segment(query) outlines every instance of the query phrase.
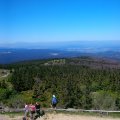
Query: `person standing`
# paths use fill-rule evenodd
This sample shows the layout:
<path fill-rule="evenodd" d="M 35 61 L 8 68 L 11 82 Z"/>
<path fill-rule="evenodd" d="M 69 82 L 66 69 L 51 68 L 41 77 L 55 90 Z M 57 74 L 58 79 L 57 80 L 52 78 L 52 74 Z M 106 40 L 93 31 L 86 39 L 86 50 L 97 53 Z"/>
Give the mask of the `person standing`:
<path fill-rule="evenodd" d="M 39 103 L 37 101 L 35 105 L 36 108 L 36 112 L 38 116 L 39 118 L 40 116 L 40 107 L 41 107 Z"/>
<path fill-rule="evenodd" d="M 31 103 L 30 107 L 29 105 L 31 114 L 31 120 L 34 120 L 35 116 L 36 109 L 35 105 Z"/>
<path fill-rule="evenodd" d="M 56 104 L 57 106 L 58 101 L 55 95 L 53 95 L 52 98 L 52 108 L 56 109 Z"/>
<path fill-rule="evenodd" d="M 24 116 L 26 120 L 28 120 L 29 110 L 29 106 L 26 102 L 25 105 L 25 109 L 24 107 L 25 113 L 25 115 Z"/>

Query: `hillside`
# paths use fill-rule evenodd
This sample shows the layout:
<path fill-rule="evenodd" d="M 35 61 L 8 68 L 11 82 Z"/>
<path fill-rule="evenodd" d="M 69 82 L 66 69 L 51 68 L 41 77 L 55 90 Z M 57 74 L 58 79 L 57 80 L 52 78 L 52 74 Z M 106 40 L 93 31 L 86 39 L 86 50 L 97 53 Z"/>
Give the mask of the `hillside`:
<path fill-rule="evenodd" d="M 57 59 L 50 59 L 34 61 L 28 61 L 12 64 L 6 65 L 2 65 L 2 68 L 4 68 L 11 71 L 11 74 L 7 80 L 6 80 L 4 86 L 2 83 L 0 90 L 1 91 L 0 95 L 0 99 L 1 103 L 10 107 L 23 107 L 25 102 L 31 103 L 32 102 L 38 101 L 41 103 L 42 107 L 50 107 L 51 99 L 51 98 L 54 93 L 57 97 L 59 102 L 58 103 L 57 107 L 68 108 L 92 109 L 119 110 L 120 110 L 120 94 L 119 96 L 120 88 L 120 64 L 119 62 L 103 59 L 94 58 L 88 57 L 79 57 L 81 58 Z M 8 87 L 8 83 L 12 85 L 12 87 Z"/>

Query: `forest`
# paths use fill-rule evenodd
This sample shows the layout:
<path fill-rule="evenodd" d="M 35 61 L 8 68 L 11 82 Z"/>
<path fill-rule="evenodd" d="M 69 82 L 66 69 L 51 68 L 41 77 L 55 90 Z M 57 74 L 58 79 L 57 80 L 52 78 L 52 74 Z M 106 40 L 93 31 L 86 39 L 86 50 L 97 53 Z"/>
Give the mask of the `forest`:
<path fill-rule="evenodd" d="M 0 104 L 11 107 L 23 107 L 25 102 L 29 103 L 39 101 L 43 108 L 44 107 L 50 107 L 51 103 L 51 98 L 54 93 L 58 99 L 58 103 L 57 107 L 64 108 L 94 109 L 101 110 L 99 109 L 110 110 L 120 110 L 120 63 L 113 62 L 101 59 L 96 59 L 88 57 L 79 57 L 81 58 L 53 59 L 39 60 L 29 61 L 25 61 L 17 63 L 4 65 L 0 65 L 0 69 L 5 69 L 10 71 L 10 73 L 8 77 L 3 79 L 0 79 L 0 99 L 1 103 Z"/>

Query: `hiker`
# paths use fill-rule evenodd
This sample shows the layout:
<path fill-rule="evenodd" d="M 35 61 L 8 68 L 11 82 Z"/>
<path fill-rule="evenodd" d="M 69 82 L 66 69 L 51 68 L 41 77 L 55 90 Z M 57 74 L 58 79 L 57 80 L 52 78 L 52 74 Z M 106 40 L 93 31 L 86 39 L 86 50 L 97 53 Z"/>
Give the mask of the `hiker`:
<path fill-rule="evenodd" d="M 34 120 L 35 116 L 36 108 L 34 104 L 33 106 L 32 102 L 29 107 L 30 107 L 31 119 L 32 120 Z"/>
<path fill-rule="evenodd" d="M 26 102 L 25 107 L 24 109 L 25 111 L 24 119 L 28 120 L 29 110 L 29 106 Z"/>
<path fill-rule="evenodd" d="M 37 116 L 40 117 L 40 107 L 41 107 L 39 103 L 37 101 L 36 104 L 35 104 Z"/>
<path fill-rule="evenodd" d="M 55 110 L 56 108 L 56 104 L 57 106 L 58 101 L 55 95 L 53 95 L 52 98 L 52 106 Z"/>

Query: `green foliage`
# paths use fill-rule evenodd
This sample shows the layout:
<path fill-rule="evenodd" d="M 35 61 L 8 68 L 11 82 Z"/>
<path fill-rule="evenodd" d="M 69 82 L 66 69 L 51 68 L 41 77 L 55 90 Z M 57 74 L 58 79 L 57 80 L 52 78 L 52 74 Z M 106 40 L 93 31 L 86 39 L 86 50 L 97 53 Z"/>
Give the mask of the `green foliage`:
<path fill-rule="evenodd" d="M 114 92 L 114 95 L 112 92 L 108 91 L 99 91 L 92 93 L 92 94 L 94 109 L 101 109 L 112 110 L 116 110 L 116 100 L 117 96 Z"/>
<path fill-rule="evenodd" d="M 34 80 L 32 76 L 30 75 L 33 73 L 30 74 L 31 71 L 28 69 L 28 71 L 26 67 L 21 67 L 18 69 L 16 69 L 11 79 L 11 83 L 12 83 L 16 91 L 17 90 L 19 92 L 32 89 L 33 83 L 34 85 Z"/>
<path fill-rule="evenodd" d="M 24 92 L 19 93 L 21 94 L 16 94 L 15 96 L 15 94 L 10 97 L 7 102 L 7 105 L 11 107 L 17 108 L 24 107 L 24 104 L 27 103 L 33 103 L 34 102 L 32 98 L 32 91 L 28 91 Z"/>
<path fill-rule="evenodd" d="M 73 59 L 62 59 L 65 61 L 63 65 L 59 60 L 51 60 L 39 61 L 10 65 L 7 67 L 10 69 L 15 69 L 12 73 L 12 75 L 9 80 L 12 84 L 13 85 L 13 89 L 19 94 L 15 95 L 11 95 L 10 99 L 8 98 L 11 102 L 7 102 L 12 106 L 16 106 L 19 102 L 20 106 L 25 102 L 31 102 L 40 101 L 42 105 L 46 107 L 50 107 L 52 94 L 53 95 L 54 93 L 57 97 L 59 102 L 58 106 L 67 108 L 68 107 L 72 107 L 86 109 L 99 109 L 116 110 L 120 109 L 120 99 L 119 95 L 120 91 L 120 69 L 113 69 L 110 67 L 104 67 L 104 65 L 100 62 L 100 64 L 98 68 L 96 68 L 96 64 L 99 64 L 99 62 L 93 62 L 92 59 L 88 58 L 82 58 L 82 60 L 78 58 Z M 17 104 L 16 105 L 12 105 L 12 101 Z M 49 62 L 49 65 L 44 64 Z M 100 65 L 102 64 L 102 68 Z M 87 65 L 86 63 L 87 60 Z"/>
<path fill-rule="evenodd" d="M 2 88 L 6 89 L 7 88 L 7 84 L 5 80 L 1 80 L 0 83 L 0 88 Z"/>
<path fill-rule="evenodd" d="M 9 96 L 10 91 L 8 89 L 0 88 L 0 101 L 1 101 L 10 97 Z"/>

